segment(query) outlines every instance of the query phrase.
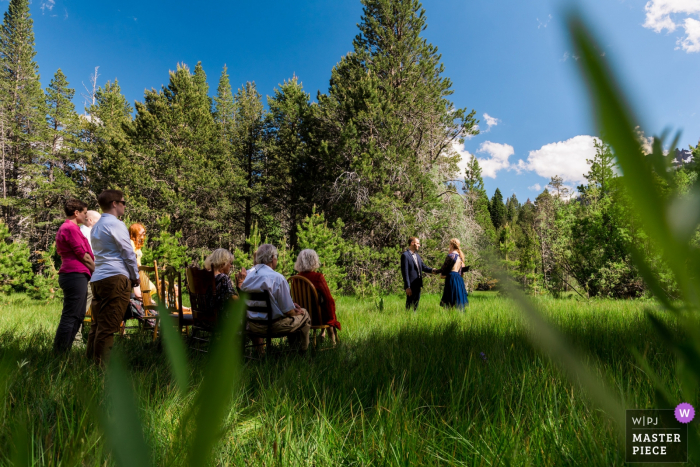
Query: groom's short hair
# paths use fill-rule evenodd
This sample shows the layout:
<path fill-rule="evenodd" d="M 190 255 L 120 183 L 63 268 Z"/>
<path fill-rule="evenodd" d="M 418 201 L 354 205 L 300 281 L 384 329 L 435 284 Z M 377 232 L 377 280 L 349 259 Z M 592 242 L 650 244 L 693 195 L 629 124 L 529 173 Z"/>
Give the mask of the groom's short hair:
<path fill-rule="evenodd" d="M 408 246 L 412 245 L 415 240 L 419 240 L 418 239 L 417 237 L 409 237 L 408 244 Z"/>

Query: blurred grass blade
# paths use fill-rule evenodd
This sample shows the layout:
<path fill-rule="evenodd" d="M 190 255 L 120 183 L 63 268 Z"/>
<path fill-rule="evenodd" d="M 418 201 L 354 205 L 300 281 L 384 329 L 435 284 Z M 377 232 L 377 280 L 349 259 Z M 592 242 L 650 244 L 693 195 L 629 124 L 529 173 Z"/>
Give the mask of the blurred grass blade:
<path fill-rule="evenodd" d="M 107 370 L 105 387 L 106 409 L 110 413 L 104 413 L 102 423 L 108 445 L 118 466 L 125 467 L 146 467 L 151 465 L 151 454 L 144 439 L 141 421 L 138 412 L 138 407 L 130 380 L 125 365 L 119 352 L 115 350 L 112 354 Z"/>
<path fill-rule="evenodd" d="M 189 370 L 186 353 L 185 345 L 177 329 L 177 323 L 170 315 L 167 309 L 162 305 L 158 310 L 160 318 L 160 330 L 163 342 L 164 349 L 167 356 L 171 371 L 179 390 L 182 395 L 186 394 L 189 386 Z"/>
<path fill-rule="evenodd" d="M 26 418 L 23 422 L 17 423 L 16 422 L 12 430 L 12 442 L 13 448 L 11 465 L 14 467 L 20 467 L 31 466 L 32 462 L 30 461 L 31 447 L 27 426 L 28 424 Z"/>
<path fill-rule="evenodd" d="M 585 364 L 577 353 L 566 341 L 564 335 L 544 319 L 542 315 L 527 297 L 513 284 L 511 279 L 504 272 L 500 272 L 499 280 L 505 286 L 508 293 L 518 304 L 526 316 L 530 325 L 528 330 L 531 342 L 560 366 L 565 372 L 571 382 L 580 386 L 586 393 L 604 412 L 617 426 L 618 435 L 622 440 L 625 425 L 624 408 L 617 401 L 609 390 L 598 379 Z"/>
<path fill-rule="evenodd" d="M 685 264 L 687 249 L 676 241 L 668 225 L 664 200 L 649 161 L 642 151 L 635 129 L 635 122 L 620 87 L 601 57 L 600 49 L 579 16 L 571 13 L 568 19 L 569 30 L 574 44 L 581 58 L 578 62 L 589 87 L 596 117 L 600 130 L 613 149 L 623 173 L 622 181 L 628 189 L 635 211 L 642 221 L 644 229 L 656 244 L 662 246 L 665 258 L 673 271 L 682 294 L 686 297 L 695 296 L 691 290 Z M 659 152 L 661 146 L 656 144 L 657 152 L 651 157 L 663 157 Z"/>
<path fill-rule="evenodd" d="M 222 314 L 223 318 L 221 334 L 217 336 L 205 367 L 203 380 L 196 398 L 194 410 L 196 430 L 190 444 L 188 461 L 190 466 L 203 466 L 208 465 L 214 447 L 219 441 L 222 435 L 222 424 L 229 411 L 235 387 L 240 375 L 242 364 L 242 359 L 241 325 L 245 301 L 243 296 L 232 304 Z"/>

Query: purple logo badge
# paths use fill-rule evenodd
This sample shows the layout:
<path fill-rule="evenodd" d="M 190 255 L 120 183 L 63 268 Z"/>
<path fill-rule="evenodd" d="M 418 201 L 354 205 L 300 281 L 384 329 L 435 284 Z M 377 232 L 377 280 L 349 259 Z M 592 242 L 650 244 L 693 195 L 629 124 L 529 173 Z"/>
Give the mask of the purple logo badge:
<path fill-rule="evenodd" d="M 680 403 L 676 408 L 674 412 L 676 420 L 681 423 L 688 423 L 694 419 L 695 413 L 693 406 L 688 403 Z"/>

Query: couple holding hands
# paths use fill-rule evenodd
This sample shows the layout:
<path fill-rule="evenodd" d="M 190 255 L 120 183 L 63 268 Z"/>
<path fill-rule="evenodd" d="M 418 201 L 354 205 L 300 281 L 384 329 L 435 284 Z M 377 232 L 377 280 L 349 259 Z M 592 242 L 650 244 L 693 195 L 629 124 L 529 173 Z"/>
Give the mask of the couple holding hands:
<path fill-rule="evenodd" d="M 401 255 L 401 269 L 406 297 L 406 309 L 412 308 L 416 310 L 420 300 L 420 295 L 423 284 L 423 273 L 441 274 L 445 281 L 441 302 L 441 306 L 457 308 L 463 311 L 465 306 L 468 306 L 468 296 L 462 274 L 470 269 L 464 265 L 464 255 L 460 247 L 459 239 L 451 239 L 449 245 L 449 251 L 442 268 L 438 269 L 426 267 L 417 251 L 420 249 L 420 240 L 415 237 L 409 237 L 409 248 Z"/>

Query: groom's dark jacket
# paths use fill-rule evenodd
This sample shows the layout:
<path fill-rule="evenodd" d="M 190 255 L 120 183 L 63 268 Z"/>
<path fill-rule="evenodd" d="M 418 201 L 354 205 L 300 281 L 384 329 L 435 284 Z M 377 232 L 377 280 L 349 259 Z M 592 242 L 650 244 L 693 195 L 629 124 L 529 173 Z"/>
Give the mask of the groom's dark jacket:
<path fill-rule="evenodd" d="M 406 250 L 401 257 L 401 269 L 404 285 L 404 289 L 410 288 L 414 290 L 420 290 L 423 285 L 423 277 L 422 272 L 431 273 L 432 269 L 426 266 L 423 262 L 419 254 L 416 253 L 417 266 L 412 256 L 410 250 Z"/>

